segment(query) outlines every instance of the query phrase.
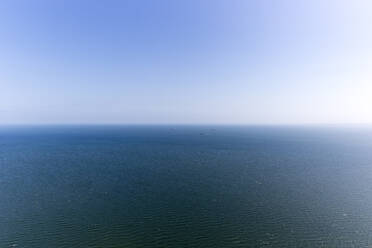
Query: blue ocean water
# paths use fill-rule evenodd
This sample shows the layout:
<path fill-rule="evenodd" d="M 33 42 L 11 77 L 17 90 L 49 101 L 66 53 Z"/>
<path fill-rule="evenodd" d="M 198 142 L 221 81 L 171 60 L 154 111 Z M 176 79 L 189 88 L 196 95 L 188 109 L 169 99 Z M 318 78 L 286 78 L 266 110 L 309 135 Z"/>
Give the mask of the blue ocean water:
<path fill-rule="evenodd" d="M 237 126 L 2 126 L 0 130 L 0 247 L 52 248 L 97 247 L 125 248 L 145 247 L 372 247 L 372 127 L 354 127 Z"/>

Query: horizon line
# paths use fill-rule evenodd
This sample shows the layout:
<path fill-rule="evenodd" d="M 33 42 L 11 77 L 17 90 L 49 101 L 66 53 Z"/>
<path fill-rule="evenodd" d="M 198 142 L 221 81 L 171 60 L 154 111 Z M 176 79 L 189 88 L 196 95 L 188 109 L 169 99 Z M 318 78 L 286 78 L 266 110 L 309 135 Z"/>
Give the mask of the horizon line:
<path fill-rule="evenodd" d="M 355 122 L 345 123 L 309 123 L 250 123 L 180 123 L 123 123 L 115 123 L 111 122 L 105 123 L 95 123 L 91 122 L 75 123 L 60 123 L 54 122 L 56 123 L 0 123 L 0 126 L 372 126 L 372 122 L 367 122 L 359 123 Z"/>

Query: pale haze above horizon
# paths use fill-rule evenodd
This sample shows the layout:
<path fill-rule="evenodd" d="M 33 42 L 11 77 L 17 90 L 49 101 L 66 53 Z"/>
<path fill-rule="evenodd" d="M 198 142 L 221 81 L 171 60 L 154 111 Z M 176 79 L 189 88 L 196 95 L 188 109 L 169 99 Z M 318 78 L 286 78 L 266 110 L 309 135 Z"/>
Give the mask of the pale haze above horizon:
<path fill-rule="evenodd" d="M 178 0 L 87 1 L 4 0 L 0 5 L 0 124 L 108 123 L 119 124 L 176 124 L 295 124 L 318 123 L 372 123 L 372 1 L 366 0 L 264 0 Z"/>

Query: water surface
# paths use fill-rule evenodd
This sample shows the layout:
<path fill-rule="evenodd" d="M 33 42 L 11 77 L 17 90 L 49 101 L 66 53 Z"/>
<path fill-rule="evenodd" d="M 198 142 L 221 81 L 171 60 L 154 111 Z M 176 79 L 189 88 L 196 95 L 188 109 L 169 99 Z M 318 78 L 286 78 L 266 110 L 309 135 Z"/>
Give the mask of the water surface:
<path fill-rule="evenodd" d="M 0 247 L 50 248 L 97 247 L 266 247 L 368 247 L 372 245 L 372 129 L 368 127 L 303 127 L 171 126 L 4 126 L 0 128 Z"/>

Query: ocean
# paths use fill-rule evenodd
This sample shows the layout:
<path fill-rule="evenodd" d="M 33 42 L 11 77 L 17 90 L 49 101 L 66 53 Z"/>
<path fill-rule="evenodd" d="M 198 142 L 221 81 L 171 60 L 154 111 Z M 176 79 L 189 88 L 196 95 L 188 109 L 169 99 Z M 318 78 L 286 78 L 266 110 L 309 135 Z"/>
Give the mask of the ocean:
<path fill-rule="evenodd" d="M 88 248 L 184 247 L 220 248 L 228 247 L 372 247 L 372 128 L 364 126 L 171 126 L 4 126 L 0 127 L 0 247 L 37 248 Z"/>

